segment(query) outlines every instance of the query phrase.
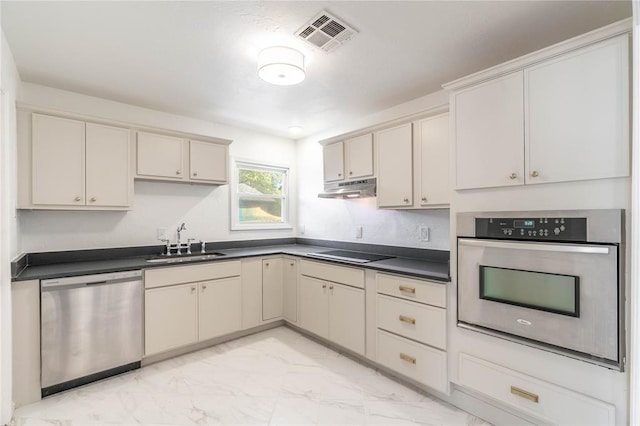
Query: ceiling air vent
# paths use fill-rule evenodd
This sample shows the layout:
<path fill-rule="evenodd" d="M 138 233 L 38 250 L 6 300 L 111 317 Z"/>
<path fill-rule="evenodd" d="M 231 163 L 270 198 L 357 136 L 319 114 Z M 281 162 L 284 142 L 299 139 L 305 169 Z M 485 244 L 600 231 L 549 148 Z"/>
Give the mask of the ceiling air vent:
<path fill-rule="evenodd" d="M 316 47 L 328 52 L 332 51 L 353 37 L 358 32 L 327 12 L 323 11 L 313 19 L 299 29 L 295 34 L 299 37 L 308 42 Z"/>

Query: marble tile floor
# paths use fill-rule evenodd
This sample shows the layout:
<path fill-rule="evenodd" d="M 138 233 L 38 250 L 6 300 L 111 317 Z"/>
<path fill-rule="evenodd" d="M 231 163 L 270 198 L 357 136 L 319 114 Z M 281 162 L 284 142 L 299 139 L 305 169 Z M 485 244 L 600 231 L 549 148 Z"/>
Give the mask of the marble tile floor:
<path fill-rule="evenodd" d="M 488 425 L 484 421 L 435 398 L 415 391 L 286 327 L 280 327 L 144 367 L 140 369 L 55 395 L 15 410 L 12 426 L 48 425 L 300 425 Z"/>

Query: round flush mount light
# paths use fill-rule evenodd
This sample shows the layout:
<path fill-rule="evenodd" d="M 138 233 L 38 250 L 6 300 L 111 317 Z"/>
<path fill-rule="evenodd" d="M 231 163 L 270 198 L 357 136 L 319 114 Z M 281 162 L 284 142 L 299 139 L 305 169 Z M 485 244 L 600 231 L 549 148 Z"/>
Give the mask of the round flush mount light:
<path fill-rule="evenodd" d="M 301 126 L 290 126 L 289 128 L 289 132 L 294 135 L 296 135 L 301 133 L 303 129 Z"/>
<path fill-rule="evenodd" d="M 294 85 L 303 81 L 305 77 L 304 64 L 304 56 L 298 51 L 292 48 L 277 46 L 279 47 L 270 47 L 261 51 L 258 56 L 258 74 L 260 78 L 269 83 L 277 85 Z"/>

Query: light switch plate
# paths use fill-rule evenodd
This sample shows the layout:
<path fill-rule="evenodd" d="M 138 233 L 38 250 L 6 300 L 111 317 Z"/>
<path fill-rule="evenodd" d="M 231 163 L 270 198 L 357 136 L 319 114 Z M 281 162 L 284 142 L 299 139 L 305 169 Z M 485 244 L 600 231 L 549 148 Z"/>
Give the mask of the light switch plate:
<path fill-rule="evenodd" d="M 420 232 L 420 236 L 419 234 L 420 241 L 427 242 L 430 240 L 430 228 L 426 226 L 420 226 L 419 230 Z"/>

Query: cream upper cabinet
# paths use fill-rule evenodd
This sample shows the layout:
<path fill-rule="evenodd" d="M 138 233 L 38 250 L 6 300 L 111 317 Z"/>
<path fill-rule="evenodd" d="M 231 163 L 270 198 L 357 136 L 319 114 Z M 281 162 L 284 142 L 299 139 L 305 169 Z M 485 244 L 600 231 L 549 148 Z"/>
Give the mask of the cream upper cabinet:
<path fill-rule="evenodd" d="M 228 180 L 228 146 L 208 142 L 189 140 L 190 175 L 190 179 L 197 180 L 221 183 L 226 183 Z"/>
<path fill-rule="evenodd" d="M 373 159 L 373 135 L 370 133 L 364 135 L 346 140 L 345 145 L 346 169 L 345 167 L 346 178 L 349 179 L 361 178 L 373 176 L 374 172 Z"/>
<path fill-rule="evenodd" d="M 185 171 L 183 168 L 183 145 L 185 140 L 180 138 L 169 136 L 142 132 L 138 132 L 137 137 L 137 175 L 142 176 L 167 178 L 179 180 L 183 178 Z"/>
<path fill-rule="evenodd" d="M 524 126 L 522 114 L 523 96 L 523 72 L 519 71 L 458 92 L 452 96 L 453 113 L 456 147 L 456 189 L 464 189 L 516 185 L 524 184 L 523 142 L 524 134 Z"/>
<path fill-rule="evenodd" d="M 411 206 L 413 202 L 413 176 L 412 123 L 406 124 L 379 131 L 375 133 L 377 148 L 377 203 L 378 207 L 396 207 Z"/>
<path fill-rule="evenodd" d="M 86 123 L 86 197 L 88 205 L 115 206 L 130 206 L 130 190 L 132 178 L 130 172 L 130 133 L 128 129 L 119 128 L 96 124 Z"/>
<path fill-rule="evenodd" d="M 555 52 L 551 58 L 541 58 L 507 75 L 455 91 L 451 97 L 454 121 L 456 161 L 456 189 L 463 189 L 560 182 L 629 176 L 629 74 L 628 33 L 559 54 Z"/>
<path fill-rule="evenodd" d="M 286 320 L 293 323 L 297 322 L 298 302 L 298 261 L 294 258 L 284 257 L 283 262 L 283 315 Z"/>
<path fill-rule="evenodd" d="M 323 162 L 324 180 L 325 182 L 336 181 L 345 179 L 344 172 L 344 142 L 338 142 L 323 146 Z"/>
<path fill-rule="evenodd" d="M 570 53 L 525 69 L 524 73 L 525 93 L 525 154 L 526 182 L 531 184 L 629 176 L 629 90 L 628 35 L 623 35 Z"/>
<path fill-rule="evenodd" d="M 262 320 L 264 321 L 277 318 L 282 317 L 283 313 L 283 258 L 270 258 L 262 260 Z"/>
<path fill-rule="evenodd" d="M 32 114 L 32 203 L 38 205 L 85 205 L 85 122 L 38 114 Z"/>
<path fill-rule="evenodd" d="M 136 177 L 140 179 L 216 184 L 228 184 L 228 165 L 229 153 L 228 146 L 231 141 L 221 140 L 212 141 L 196 140 L 191 140 L 179 137 L 139 131 L 137 136 L 136 165 Z"/>
<path fill-rule="evenodd" d="M 418 192 L 417 197 L 419 206 L 448 205 L 450 201 L 449 172 L 449 114 L 446 113 L 418 121 L 414 124 L 416 152 L 418 159 L 419 181 L 417 185 Z"/>
<path fill-rule="evenodd" d="M 198 322 L 199 326 L 198 337 L 200 341 L 209 339 L 224 335 L 241 329 L 242 317 L 242 312 L 241 308 L 242 300 L 242 285 L 240 277 L 232 277 L 228 278 L 206 281 L 198 284 Z"/>
<path fill-rule="evenodd" d="M 125 209 L 131 204 L 132 178 L 130 172 L 130 134 L 128 129 L 121 128 L 33 113 L 32 118 L 32 137 L 31 144 L 32 162 L 31 166 L 32 178 L 31 207 L 48 206 L 56 208 L 88 209 L 92 208 L 107 209 Z"/>

